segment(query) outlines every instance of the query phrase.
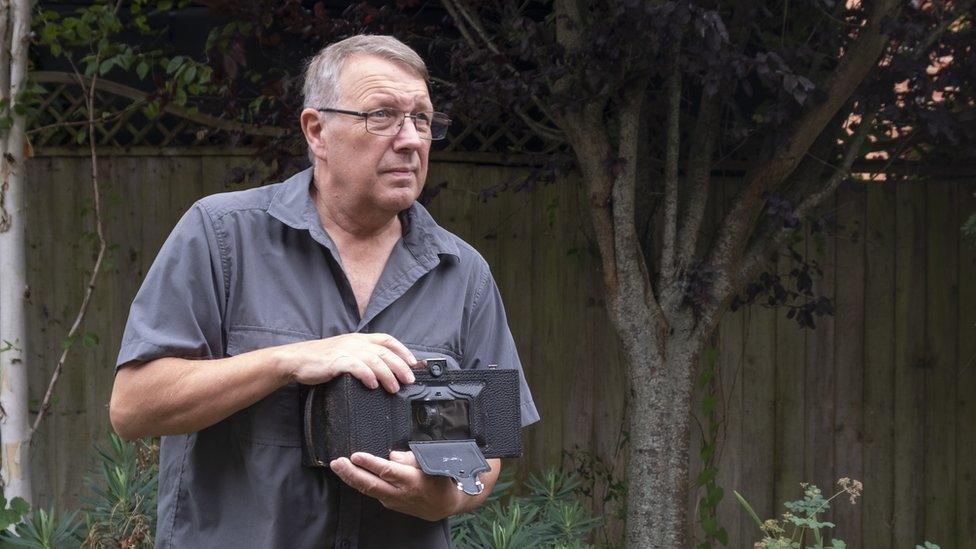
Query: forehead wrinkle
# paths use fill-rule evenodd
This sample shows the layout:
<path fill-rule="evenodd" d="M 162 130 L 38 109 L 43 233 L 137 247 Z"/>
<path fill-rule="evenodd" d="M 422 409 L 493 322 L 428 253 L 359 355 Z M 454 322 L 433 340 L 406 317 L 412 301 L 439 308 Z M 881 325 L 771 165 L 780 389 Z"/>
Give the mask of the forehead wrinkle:
<path fill-rule="evenodd" d="M 430 104 L 429 97 L 425 84 L 421 87 L 409 86 L 405 90 L 402 84 L 391 80 L 388 76 L 381 74 L 377 75 L 368 75 L 358 79 L 349 89 L 349 97 L 362 103 L 374 95 L 384 95 L 392 98 L 399 103 L 407 103 L 412 99 L 414 105 L 421 103 Z"/>

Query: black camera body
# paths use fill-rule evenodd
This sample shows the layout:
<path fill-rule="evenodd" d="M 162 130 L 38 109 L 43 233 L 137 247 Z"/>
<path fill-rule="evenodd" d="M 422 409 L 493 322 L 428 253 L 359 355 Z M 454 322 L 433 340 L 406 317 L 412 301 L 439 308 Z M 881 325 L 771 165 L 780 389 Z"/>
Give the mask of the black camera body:
<path fill-rule="evenodd" d="M 414 371 L 416 382 L 402 387 L 395 395 L 381 389 L 371 390 L 347 373 L 327 383 L 309 387 L 304 399 L 303 438 L 303 466 L 327 468 L 330 461 L 360 451 L 387 458 L 391 450 L 414 450 L 425 471 L 431 474 L 444 474 L 462 482 L 456 474 L 432 472 L 424 465 L 425 457 L 432 463 L 463 462 L 462 454 L 480 453 L 483 458 L 518 457 L 522 454 L 520 403 L 518 371 L 513 369 L 449 370 L 445 359 L 428 359 L 426 369 Z M 464 476 L 476 471 L 459 465 L 454 468 Z"/>

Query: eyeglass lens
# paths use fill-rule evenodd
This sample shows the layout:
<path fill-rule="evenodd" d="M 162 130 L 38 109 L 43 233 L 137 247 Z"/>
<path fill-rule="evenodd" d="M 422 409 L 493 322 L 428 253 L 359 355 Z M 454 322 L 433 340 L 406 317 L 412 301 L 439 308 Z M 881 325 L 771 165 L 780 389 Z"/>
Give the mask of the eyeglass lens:
<path fill-rule="evenodd" d="M 410 117 L 418 134 L 422 137 L 428 139 L 442 139 L 446 134 L 449 123 L 445 121 L 440 113 L 418 113 L 411 115 L 402 112 L 385 109 L 369 112 L 367 119 L 367 130 L 378 135 L 394 135 L 399 131 L 401 123 L 406 117 Z"/>

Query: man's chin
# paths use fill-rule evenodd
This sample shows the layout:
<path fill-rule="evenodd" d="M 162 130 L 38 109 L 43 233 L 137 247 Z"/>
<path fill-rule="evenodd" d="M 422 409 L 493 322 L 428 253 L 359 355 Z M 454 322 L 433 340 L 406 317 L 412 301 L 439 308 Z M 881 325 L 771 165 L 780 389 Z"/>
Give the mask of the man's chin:
<path fill-rule="evenodd" d="M 412 187 L 402 187 L 404 188 L 390 189 L 385 194 L 383 202 L 387 205 L 389 210 L 400 212 L 410 207 L 419 195 L 419 191 Z"/>

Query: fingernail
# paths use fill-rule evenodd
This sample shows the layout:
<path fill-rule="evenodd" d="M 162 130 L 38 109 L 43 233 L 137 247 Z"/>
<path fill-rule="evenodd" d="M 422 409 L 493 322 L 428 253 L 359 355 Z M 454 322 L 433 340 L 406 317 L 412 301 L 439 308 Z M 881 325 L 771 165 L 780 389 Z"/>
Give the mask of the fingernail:
<path fill-rule="evenodd" d="M 411 364 L 415 365 L 419 362 L 417 358 L 413 355 L 410 355 L 411 363 Z"/>
<path fill-rule="evenodd" d="M 372 389 L 376 389 L 380 386 L 379 385 L 378 381 L 374 381 L 376 380 L 372 381 L 371 380 L 370 387 Z"/>
<path fill-rule="evenodd" d="M 393 382 L 393 391 L 391 392 L 395 393 L 399 391 L 400 389 L 399 383 Z"/>
<path fill-rule="evenodd" d="M 412 372 L 408 372 L 406 378 L 407 376 L 407 382 L 410 383 L 414 383 L 416 379 Z"/>

